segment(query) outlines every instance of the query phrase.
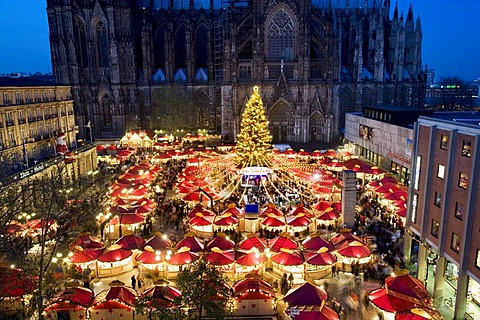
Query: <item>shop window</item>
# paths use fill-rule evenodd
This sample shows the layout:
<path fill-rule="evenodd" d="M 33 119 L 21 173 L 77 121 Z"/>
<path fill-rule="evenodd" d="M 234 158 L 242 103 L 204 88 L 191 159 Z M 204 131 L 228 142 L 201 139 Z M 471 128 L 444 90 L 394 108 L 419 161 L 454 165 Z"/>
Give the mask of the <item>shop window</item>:
<path fill-rule="evenodd" d="M 442 197 L 441 193 L 437 192 L 435 192 L 435 196 L 434 201 L 435 206 L 440 207 L 441 207 L 441 203 Z"/>
<path fill-rule="evenodd" d="M 461 204 L 457 202 L 456 203 L 454 216 L 459 219 L 461 220 L 463 219 L 464 211 L 464 206 Z"/>
<path fill-rule="evenodd" d="M 441 164 L 438 165 L 437 173 L 437 177 L 442 178 L 440 179 L 444 179 L 445 171 L 445 166 Z"/>
<path fill-rule="evenodd" d="M 463 140 L 462 152 L 462 156 L 470 158 L 471 152 L 471 142 L 466 140 Z"/>
<path fill-rule="evenodd" d="M 434 237 L 438 238 L 439 230 L 439 222 L 434 219 L 432 219 L 431 233 Z"/>
<path fill-rule="evenodd" d="M 476 259 L 475 266 L 480 269 L 480 249 L 477 249 Z"/>
<path fill-rule="evenodd" d="M 451 249 L 458 253 L 460 250 L 461 240 L 460 236 L 455 233 L 452 232 Z"/>
<path fill-rule="evenodd" d="M 458 186 L 463 189 L 467 189 L 468 183 L 468 175 L 465 173 L 464 172 L 460 172 L 459 175 L 459 179 Z"/>

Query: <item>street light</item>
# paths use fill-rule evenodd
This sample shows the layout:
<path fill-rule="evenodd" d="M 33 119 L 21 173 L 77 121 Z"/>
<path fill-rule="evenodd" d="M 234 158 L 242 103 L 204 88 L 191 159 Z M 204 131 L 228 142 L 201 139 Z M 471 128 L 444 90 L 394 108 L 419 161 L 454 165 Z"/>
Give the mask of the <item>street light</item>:
<path fill-rule="evenodd" d="M 99 173 L 99 170 L 94 170 L 96 171 L 89 171 L 88 170 L 87 175 L 92 177 L 92 184 L 96 183 L 95 182 L 95 175 Z"/>

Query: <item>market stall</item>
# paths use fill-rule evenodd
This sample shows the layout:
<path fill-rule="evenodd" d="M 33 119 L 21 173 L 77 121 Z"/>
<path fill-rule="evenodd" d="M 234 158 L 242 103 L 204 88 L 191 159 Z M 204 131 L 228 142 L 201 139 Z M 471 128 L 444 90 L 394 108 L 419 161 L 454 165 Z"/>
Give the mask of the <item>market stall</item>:
<path fill-rule="evenodd" d="M 132 251 L 123 248 L 116 244 L 107 248 L 97 257 L 98 273 L 98 277 L 106 277 L 115 275 L 129 271 L 133 269 Z"/>
<path fill-rule="evenodd" d="M 134 320 L 134 308 L 137 296 L 136 290 L 125 286 L 123 282 L 116 280 L 109 284 L 110 288 L 102 291 L 95 296 L 94 301 L 90 309 L 90 316 L 92 320 L 118 319 L 127 320 Z"/>
<path fill-rule="evenodd" d="M 275 290 L 269 283 L 257 277 L 246 277 L 246 278 L 235 283 L 232 288 L 233 290 L 234 309 L 233 316 L 242 317 L 249 317 L 274 316 L 276 312 L 275 309 Z"/>
<path fill-rule="evenodd" d="M 53 299 L 49 300 L 44 310 L 44 315 L 45 319 L 60 319 L 81 320 L 87 318 L 87 311 L 94 299 L 94 293 L 92 289 L 81 287 L 67 287 L 66 289 L 55 295 Z"/>

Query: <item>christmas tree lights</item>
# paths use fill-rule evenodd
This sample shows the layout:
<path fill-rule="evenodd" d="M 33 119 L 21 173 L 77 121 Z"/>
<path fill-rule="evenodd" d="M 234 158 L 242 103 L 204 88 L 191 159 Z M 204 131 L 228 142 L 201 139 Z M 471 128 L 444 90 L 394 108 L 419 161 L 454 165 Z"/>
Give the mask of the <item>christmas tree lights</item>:
<path fill-rule="evenodd" d="M 272 147 L 271 142 L 272 138 L 268 129 L 268 122 L 266 118 L 262 100 L 259 93 L 258 86 L 253 87 L 254 91 L 246 105 L 242 118 L 240 132 L 237 136 L 236 153 L 236 163 L 239 168 L 258 166 L 265 167 L 270 167 L 272 163 L 271 161 L 272 155 Z"/>

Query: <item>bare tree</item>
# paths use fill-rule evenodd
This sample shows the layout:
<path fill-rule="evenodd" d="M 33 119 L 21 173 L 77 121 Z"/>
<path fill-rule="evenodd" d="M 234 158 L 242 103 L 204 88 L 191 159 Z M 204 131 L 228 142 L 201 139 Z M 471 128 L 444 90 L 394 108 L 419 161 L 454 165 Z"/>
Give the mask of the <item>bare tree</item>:
<path fill-rule="evenodd" d="M 78 185 L 70 184 L 65 180 L 66 170 L 64 162 L 55 165 L 49 174 L 35 179 L 26 179 L 5 189 L 0 198 L 0 205 L 4 208 L 0 217 L 0 227 L 2 231 L 6 232 L 12 220 L 29 219 L 29 221 L 24 221 L 31 229 L 29 233 L 23 236 L 17 236 L 17 241 L 1 239 L 1 244 L 4 248 L 8 246 L 9 252 L 17 254 L 7 256 L 9 262 L 23 269 L 26 274 L 35 276 L 37 289 L 33 295 L 31 312 L 36 311 L 41 320 L 45 301 L 53 294 L 62 289 L 63 281 L 55 281 L 53 277 L 62 266 L 62 258 L 66 256 L 71 238 L 81 231 L 85 231 L 82 227 L 92 220 L 98 204 L 97 194 L 90 185 Z"/>

